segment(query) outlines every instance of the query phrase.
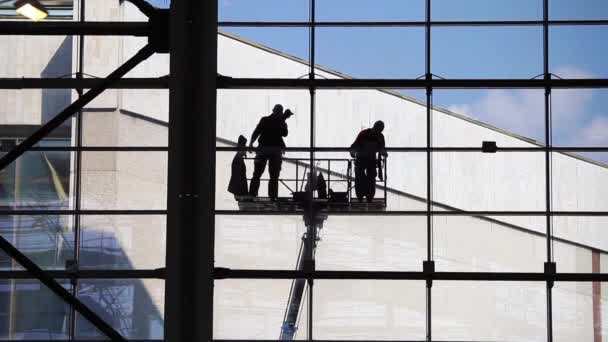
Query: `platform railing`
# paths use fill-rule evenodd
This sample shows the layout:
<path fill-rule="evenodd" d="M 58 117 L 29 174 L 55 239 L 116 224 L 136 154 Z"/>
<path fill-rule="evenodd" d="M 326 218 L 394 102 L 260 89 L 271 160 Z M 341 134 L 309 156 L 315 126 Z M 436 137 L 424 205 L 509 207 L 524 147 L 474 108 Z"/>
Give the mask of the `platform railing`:
<path fill-rule="evenodd" d="M 306 158 L 283 158 L 283 162 L 295 166 L 294 175 L 285 174 L 288 169 L 283 167 L 279 180 L 279 184 L 294 196 L 298 193 L 306 192 L 311 183 L 314 188 L 313 199 L 324 199 L 319 193 L 319 184 L 318 175 L 322 174 L 326 185 L 327 199 L 331 201 L 335 199 L 331 195 L 330 189 L 335 193 L 344 193 L 349 204 L 354 197 L 353 192 L 355 189 L 355 159 L 349 158 L 329 158 L 315 159 L 315 169 L 316 177 L 312 180 L 309 179 L 310 169 L 310 159 Z M 387 180 L 388 176 L 387 169 L 387 158 L 382 157 L 380 170 L 383 176 L 381 181 L 377 175 L 373 184 L 377 190 L 381 190 L 381 195 L 374 197 L 376 201 L 381 200 L 386 207 L 387 199 Z M 248 170 L 253 170 L 255 157 L 244 157 L 245 161 L 248 162 Z M 271 180 L 267 177 L 262 177 L 259 183 L 265 183 Z M 247 177 L 248 184 L 251 181 L 252 177 Z M 259 195 L 258 198 L 266 198 Z M 267 174 L 267 168 L 264 173 Z M 337 191 L 341 189 L 346 191 Z"/>

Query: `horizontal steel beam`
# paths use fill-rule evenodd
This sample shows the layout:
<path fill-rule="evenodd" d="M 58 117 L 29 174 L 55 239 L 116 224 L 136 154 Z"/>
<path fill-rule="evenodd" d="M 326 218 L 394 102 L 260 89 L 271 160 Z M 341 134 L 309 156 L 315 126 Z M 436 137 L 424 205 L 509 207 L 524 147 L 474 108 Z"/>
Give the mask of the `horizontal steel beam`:
<path fill-rule="evenodd" d="M 92 78 L 84 78 L 80 79 L 76 78 L 0 78 L 0 89 L 90 89 L 98 85 L 102 79 Z M 168 89 L 169 81 L 169 77 L 160 77 L 156 78 L 123 78 L 114 82 L 107 87 L 109 89 Z"/>
<path fill-rule="evenodd" d="M 0 21 L 0 35 L 42 35 L 46 36 L 55 35 L 79 35 L 122 36 L 130 36 L 145 37 L 149 35 L 149 26 L 147 22 L 87 22 L 65 21 L 46 21 L 40 22 L 18 21 Z"/>
<path fill-rule="evenodd" d="M 528 147 L 497 147 L 497 152 L 543 152 L 547 151 L 558 152 L 608 152 L 608 147 L 595 147 L 591 146 L 585 147 L 557 147 L 532 146 Z M 482 147 L 468 147 L 464 146 L 442 147 L 404 147 L 389 147 L 385 148 L 387 152 L 425 152 L 429 151 L 434 152 L 484 152 Z M 353 149 L 349 147 L 288 147 L 279 149 L 282 151 L 287 152 L 349 152 Z M 235 146 L 218 146 L 215 150 L 222 152 L 235 152 L 242 149 Z M 265 152 L 272 151 L 272 149 L 266 148 L 252 148 L 247 151 L 258 152 L 258 151 Z"/>
<path fill-rule="evenodd" d="M 317 27 L 426 27 L 426 21 L 315 21 L 314 26 Z M 431 21 L 429 26 L 442 27 L 488 26 L 543 26 L 544 20 L 513 20 L 491 21 L 481 21 Z M 269 22 L 247 21 L 225 21 L 217 23 L 219 27 L 311 27 L 313 23 L 305 21 L 275 21 Z M 608 20 L 552 20 L 548 22 L 550 26 L 581 26 L 608 25 Z"/>
<path fill-rule="evenodd" d="M 165 279 L 165 268 L 160 269 L 134 270 L 86 270 L 70 271 L 46 270 L 45 273 L 52 278 L 57 279 Z M 27 271 L 0 271 L 0 279 L 35 279 L 36 277 L 31 273 Z"/>
<path fill-rule="evenodd" d="M 92 210 L 70 210 L 72 209 L 58 210 L 52 209 L 46 210 L 41 208 L 33 209 L 24 209 L 17 209 L 13 210 L 7 209 L 0 209 L 0 215 L 5 216 L 37 216 L 82 215 L 98 216 L 105 215 L 113 216 L 146 215 L 166 215 L 168 211 L 164 210 Z"/>
<path fill-rule="evenodd" d="M 415 272 L 383 271 L 311 271 L 313 272 L 290 270 L 264 270 L 242 269 L 215 268 L 215 279 L 314 279 L 337 280 L 427 280 L 450 281 L 543 281 L 572 282 L 608 282 L 608 273 L 557 273 L 511 272 Z"/>
<path fill-rule="evenodd" d="M 406 211 L 394 210 L 380 211 L 332 210 L 325 210 L 322 212 L 329 215 L 342 216 L 426 216 L 427 214 L 431 216 L 525 216 L 533 216 L 543 217 L 547 215 L 547 211 L 464 211 L 460 210 L 448 211 Z M 273 216 L 278 215 L 283 216 L 287 215 L 294 216 L 299 216 L 303 214 L 302 211 L 290 210 L 282 210 L 273 212 L 259 211 L 221 210 L 216 210 L 215 215 L 232 216 Z M 551 211 L 548 216 L 577 217 L 608 217 L 608 211 Z"/>
<path fill-rule="evenodd" d="M 308 89 L 312 88 L 323 89 L 423 89 L 430 87 L 437 89 L 480 89 L 501 88 L 505 89 L 528 88 L 536 88 L 541 89 L 546 87 L 559 88 L 608 88 L 608 79 L 552 79 L 548 80 L 540 79 L 433 79 L 429 81 L 422 79 L 297 79 L 265 78 L 234 78 L 223 76 L 218 76 L 218 89 Z"/>

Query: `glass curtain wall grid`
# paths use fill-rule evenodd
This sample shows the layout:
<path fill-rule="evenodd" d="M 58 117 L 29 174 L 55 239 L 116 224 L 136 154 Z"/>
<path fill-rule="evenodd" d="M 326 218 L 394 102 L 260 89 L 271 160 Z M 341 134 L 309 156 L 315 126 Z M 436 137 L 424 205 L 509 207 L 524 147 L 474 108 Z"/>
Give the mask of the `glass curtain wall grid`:
<path fill-rule="evenodd" d="M 301 326 L 307 330 L 296 339 L 319 340 L 341 337 L 326 335 L 325 324 L 318 318 L 313 317 L 313 312 L 322 314 L 323 300 L 314 301 L 316 285 L 333 278 L 348 284 L 363 280 L 417 280 L 426 284 L 426 292 L 424 336 L 416 335 L 412 339 L 406 332 L 387 339 L 427 340 L 476 340 L 470 336 L 446 335 L 441 321 L 433 325 L 433 318 L 442 317 L 443 305 L 433 302 L 432 298 L 445 299 L 441 288 L 448 285 L 441 280 L 486 282 L 490 289 L 497 280 L 515 281 L 514 286 L 529 281 L 539 281 L 547 301 L 538 311 L 545 324 L 537 338 L 553 341 L 556 333 L 553 323 L 554 317 L 562 318 L 554 313 L 554 286 L 561 281 L 581 281 L 585 278 L 598 286 L 605 276 L 596 268 L 588 274 L 559 272 L 561 263 L 556 263 L 555 250 L 578 242 L 554 235 L 554 221 L 579 218 L 605 217 L 608 213 L 602 210 L 566 211 L 554 206 L 554 189 L 557 180 L 553 174 L 553 157 L 565 155 L 572 156 L 587 152 L 601 153 L 608 150 L 606 146 L 577 144 L 553 146 L 552 89 L 603 88 L 607 86 L 605 79 L 586 77 L 571 79 L 556 77 L 549 63 L 551 54 L 549 32 L 554 27 L 605 26 L 606 20 L 575 20 L 549 19 L 549 0 L 539 1 L 541 17 L 534 20 L 433 20 L 432 3 L 440 0 L 424 0 L 424 17 L 406 21 L 354 20 L 326 21 L 314 20 L 320 16 L 316 10 L 322 0 L 309 0 L 309 21 L 302 20 L 302 14 L 293 20 L 272 19 L 263 21 L 252 14 L 252 19 L 238 21 L 226 14 L 229 19 L 218 23 L 218 29 L 246 33 L 245 28 L 259 28 L 281 30 L 288 28 L 307 28 L 309 33 L 308 75 L 297 79 L 284 77 L 238 77 L 228 74 L 218 76 L 218 89 L 224 93 L 241 90 L 266 89 L 271 90 L 308 89 L 310 93 L 310 144 L 302 139 L 297 147 L 286 147 L 285 153 L 308 154 L 310 159 L 309 165 L 323 164 L 323 155 L 350 152 L 348 145 L 319 144 L 323 139 L 323 128 L 315 125 L 320 118 L 322 106 L 317 99 L 323 91 L 339 89 L 345 92 L 366 89 L 418 89 L 424 91 L 423 104 L 426 110 L 426 140 L 421 144 L 390 145 L 386 150 L 393 156 L 403 153 L 426 155 L 426 176 L 418 181 L 427 183 L 422 198 L 423 207 L 407 210 L 400 208 L 378 212 L 352 209 L 348 211 L 327 209 L 324 213 L 330 217 L 371 217 L 381 221 L 383 217 L 413 218 L 426 217 L 426 256 L 419 258 L 418 272 L 409 272 L 408 268 L 393 272 L 382 270 L 330 270 L 315 268 L 321 262 L 311 254 L 311 262 L 306 266 L 293 270 L 252 267 L 248 269 L 232 269 L 228 266 L 216 268 L 216 278 L 218 283 L 232 279 L 281 280 L 292 279 L 295 285 L 306 280 L 307 294 L 301 315 L 307 315 Z M 543 128 L 542 137 L 525 145 L 478 141 L 477 145 L 446 143 L 434 134 L 435 104 L 434 95 L 454 89 L 485 89 L 539 89 L 542 106 L 538 116 Z M 537 258 L 534 272 L 450 272 L 435 264 L 435 255 L 443 249 L 434 243 L 441 243 L 434 234 L 442 231 L 443 222 L 455 219 L 478 218 L 498 221 L 507 216 L 536 219 L 543 226 L 542 230 L 533 232 L 544 242 L 545 256 Z M 409 28 L 424 28 L 424 68 L 417 79 L 318 77 L 319 70 L 325 70 L 316 62 L 317 42 L 323 29 L 334 28 Z M 459 28 L 500 28 L 504 29 L 533 28 L 537 30 L 540 38 L 537 45 L 539 71 L 526 78 L 495 78 L 481 79 L 474 77 L 445 78 L 433 69 L 432 32 Z M 515 161 L 521 156 L 520 163 L 533 162 L 527 156 L 535 156 L 541 168 L 537 180 L 542 187 L 538 194 L 541 205 L 525 208 L 501 210 L 490 205 L 488 209 L 474 208 L 467 209 L 450 206 L 433 196 L 439 189 L 450 184 L 441 181 L 442 174 L 433 170 L 441 166 L 441 155 L 472 155 L 490 153 Z M 256 216 L 302 216 L 301 211 L 287 209 L 263 211 L 254 213 L 220 208 L 215 211 L 219 217 Z M 217 144 L 218 155 L 239 150 L 233 145 Z M 319 232 L 309 226 L 304 236 L 315 236 Z M 595 327 L 595 341 L 602 334 Z M 321 166 L 321 172 L 332 173 Z M 320 331 L 315 330 L 315 324 L 320 324 Z M 310 223 L 315 217 L 307 217 Z M 489 336 L 478 336 L 485 340 Z M 563 270 L 570 269 L 564 264 Z"/>
<path fill-rule="evenodd" d="M 540 283 L 546 297 L 543 338 L 552 342 L 557 331 L 552 323 L 556 312 L 554 296 L 558 299 L 565 293 L 553 290 L 564 284 L 590 284 L 594 290 L 608 279 L 596 260 L 588 272 L 561 272 L 559 248 L 581 247 L 597 260 L 607 253 L 566 235 L 554 236 L 560 221 L 608 217 L 608 209 L 579 210 L 568 207 L 555 208 L 553 204 L 556 159 L 563 155 L 608 152 L 606 146 L 552 146 L 552 103 L 555 89 L 591 89 L 608 87 L 607 78 L 559 79 L 550 70 L 550 33 L 552 27 L 607 26 L 608 19 L 550 19 L 549 0 L 542 1 L 542 20 L 433 20 L 431 0 L 424 0 L 424 16 L 410 21 L 318 21 L 318 0 L 307 0 L 302 21 L 224 21 L 218 23 L 218 30 L 239 27 L 300 28 L 307 31 L 307 71 L 302 78 L 234 78 L 229 75 L 217 75 L 218 92 L 245 89 L 297 89 L 307 91 L 309 136 L 304 138 L 300 146 L 286 148 L 285 153 L 294 155 L 294 165 L 315 167 L 327 175 L 332 168 L 316 164 L 331 155 L 348 153 L 349 146 L 322 144 L 322 103 L 323 91 L 337 90 L 416 89 L 423 92 L 425 128 L 419 144 L 390 145 L 386 150 L 392 156 L 420 154 L 424 172 L 421 190 L 414 198 L 423 205 L 412 208 L 400 207 L 378 212 L 330 209 L 322 213 L 330 219 L 343 217 L 416 218 L 426 249 L 415 256 L 417 265 L 411 268 L 381 269 L 372 265 L 367 270 L 325 268 L 322 251 L 315 252 L 320 217 L 309 199 L 305 211 L 289 210 L 258 212 L 255 216 L 304 217 L 309 227 L 302 231 L 302 268 L 232 269 L 219 263 L 215 270 L 216 288 L 224 282 L 242 279 L 281 280 L 288 283 L 285 301 L 291 299 L 296 286 L 302 291 L 300 320 L 303 334 L 298 339 L 316 340 L 336 338 L 320 334 L 315 328 L 325 313 L 317 307 L 323 305 L 323 298 L 332 298 L 330 282 L 393 281 L 407 283 L 404 287 L 421 295 L 424 315 L 417 340 L 464 339 L 457 335 L 445 335 L 435 317 L 446 314 L 440 300 L 457 296 L 460 290 L 445 285 L 454 284 L 492 287 L 497 281 L 509 283 L 512 288 L 523 284 L 533 292 Z M 58 143 L 42 137 L 13 163 L 44 168 L 55 197 L 51 200 L 24 204 L 7 195 L 2 209 L 3 237 L 2 269 L 3 289 L 12 302 L 15 318 L 6 339 L 80 339 L 99 338 L 109 331 L 113 340 L 125 338 L 137 340 L 163 339 L 163 314 L 149 302 L 163 292 L 166 274 L 163 261 L 138 261 L 139 266 L 132 264 L 135 252 L 114 235 L 136 239 L 151 229 L 159 238 L 164 236 L 166 210 L 161 203 L 125 199 L 112 206 L 85 199 L 101 189 L 90 185 L 93 173 L 87 165 L 108 162 L 108 152 L 119 156 L 130 167 L 141 160 L 133 155 L 155 154 L 157 164 L 162 164 L 169 150 L 165 143 L 119 144 L 87 144 L 86 117 L 95 112 L 80 107 L 69 120 L 69 135 Z M 540 89 L 543 93 L 543 142 L 522 146 L 483 145 L 473 146 L 436 145 L 434 133 L 435 101 L 442 90 L 479 89 Z M 542 68 L 538 77 L 526 79 L 445 79 L 433 74 L 432 28 L 447 30 L 453 27 L 534 27 L 542 30 Z M 434 156 L 449 154 L 538 155 L 542 166 L 542 205 L 528 210 L 504 210 L 451 206 L 435 197 L 442 174 L 433 172 L 441 161 Z M 418 79 L 357 78 L 325 78 L 319 75 L 316 52 L 319 30 L 345 27 L 388 28 L 417 28 L 424 31 L 424 65 Z M 487 224 L 504 224 L 501 217 L 536 218 L 543 230 L 525 232 L 544 240 L 542 262 L 534 270 L 498 271 L 477 271 L 445 270 L 435 262 L 442 243 L 436 235 L 448 220 L 480 218 Z M 75 93 L 71 100 L 81 99 L 99 81 L 87 77 L 87 38 L 99 36 L 148 36 L 149 28 L 146 22 L 93 22 L 86 18 L 85 0 L 81 0 L 71 8 L 60 8 L 55 21 L 41 22 L 36 26 L 20 21 L 0 22 L 0 36 L 71 35 L 74 47 L 72 77 L 55 79 L 61 75 L 22 78 L 6 77 L 0 78 L 0 89 L 72 89 Z M 139 75 L 122 77 L 107 85 L 107 89 L 168 89 L 168 77 Z M 6 164 L 1 183 L 16 192 L 16 171 Z M 29 324 L 26 319 L 38 314 L 34 301 L 53 307 L 40 316 L 56 318 Z M 253 215 L 247 212 L 218 208 L 214 212 L 220 218 Z M 216 146 L 217 153 L 237 152 L 236 146 Z M 294 336 L 288 325 L 276 328 L 283 334 Z M 37 187 L 32 192 L 44 198 L 43 188 Z M 9 153 L 15 147 L 8 142 L 3 153 Z M 49 299 L 62 291 L 64 287 L 63 299 Z M 29 137 L 19 135 L 16 145 Z M 156 119 L 155 123 L 167 126 L 166 121 Z M 5 8 L 0 6 L 0 14 L 4 20 Z M 24 296 L 39 298 L 25 302 Z M 142 118 L 125 111 L 132 119 Z M 312 198 L 312 189 L 305 196 Z"/>

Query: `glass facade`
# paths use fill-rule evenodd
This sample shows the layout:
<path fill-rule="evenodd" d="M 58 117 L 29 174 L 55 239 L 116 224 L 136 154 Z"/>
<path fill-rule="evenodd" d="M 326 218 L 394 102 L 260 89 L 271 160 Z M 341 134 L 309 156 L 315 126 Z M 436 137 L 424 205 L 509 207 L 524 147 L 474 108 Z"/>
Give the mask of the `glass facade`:
<path fill-rule="evenodd" d="M 604 91 L 607 85 L 600 41 L 608 21 L 602 1 L 585 1 L 572 13 L 564 1 L 461 1 L 458 6 L 447 0 L 392 1 L 274 0 L 217 0 L 219 22 L 217 58 L 217 106 L 215 115 L 214 253 L 213 340 L 435 340 L 600 341 L 607 336 L 605 273 L 608 251 L 607 212 L 608 168 Z M 165 340 L 165 274 L 168 228 L 168 215 L 170 116 L 168 86 L 148 86 L 169 74 L 170 55 L 156 53 L 124 75 L 130 83 L 105 90 L 0 170 L 0 235 L 109 327 L 128 340 Z M 0 57 L 0 158 L 5 158 L 73 102 L 82 100 L 95 81 L 112 73 L 147 44 L 146 37 L 126 34 L 14 35 L 7 22 L 26 33 L 25 20 L 14 13 L 14 0 L 0 2 Z M 106 329 L 60 296 L 2 247 L 0 257 L 0 340 L 65 340 L 108 339 Z M 277 199 L 270 192 L 271 175 L 265 170 L 260 179 L 259 196 L 233 196 L 229 191 L 239 134 L 249 138 L 261 117 L 269 114 L 278 102 L 293 111 L 282 152 Z M 47 0 L 48 23 L 112 31 L 108 23 L 140 26 L 147 18 L 130 2 Z M 373 126 L 376 120 L 384 121 L 387 157 L 362 172 L 363 160 L 351 156 L 351 145 L 360 131 Z M 84 81 L 76 88 L 22 86 L 32 79 L 54 82 L 64 79 Z M 265 150 L 244 152 L 247 187 Z M 359 195 L 362 173 L 375 173 L 369 186 L 375 197 L 367 202 Z M 150 1 L 150 5 L 168 7 L 169 1 Z"/>

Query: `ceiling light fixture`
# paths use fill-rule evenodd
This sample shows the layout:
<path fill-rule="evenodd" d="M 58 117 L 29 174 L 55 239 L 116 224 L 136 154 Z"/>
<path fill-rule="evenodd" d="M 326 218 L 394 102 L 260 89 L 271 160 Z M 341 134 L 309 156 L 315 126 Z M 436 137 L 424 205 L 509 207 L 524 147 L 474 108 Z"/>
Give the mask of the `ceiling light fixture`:
<path fill-rule="evenodd" d="M 48 12 L 44 6 L 37 0 L 19 0 L 15 2 L 16 12 L 34 21 L 39 21 L 48 17 Z"/>

